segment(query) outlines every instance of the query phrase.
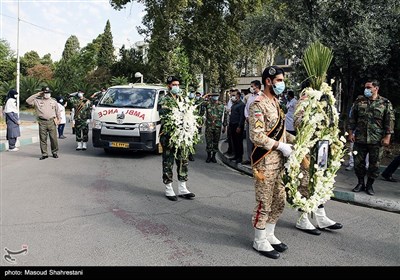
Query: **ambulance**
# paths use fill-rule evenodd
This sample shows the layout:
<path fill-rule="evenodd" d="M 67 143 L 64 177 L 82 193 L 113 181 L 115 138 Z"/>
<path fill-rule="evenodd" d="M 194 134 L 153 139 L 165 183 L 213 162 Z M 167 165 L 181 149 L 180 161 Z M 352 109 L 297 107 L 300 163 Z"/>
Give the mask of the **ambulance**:
<path fill-rule="evenodd" d="M 122 85 L 110 87 L 101 98 L 94 109 L 93 116 L 92 138 L 93 146 L 99 148 L 103 148 L 106 153 L 114 150 L 149 151 L 158 154 L 163 151 L 159 142 L 160 122 L 159 114 L 157 106 L 159 100 L 167 91 L 166 87 L 160 85 L 142 84 L 136 84 Z"/>

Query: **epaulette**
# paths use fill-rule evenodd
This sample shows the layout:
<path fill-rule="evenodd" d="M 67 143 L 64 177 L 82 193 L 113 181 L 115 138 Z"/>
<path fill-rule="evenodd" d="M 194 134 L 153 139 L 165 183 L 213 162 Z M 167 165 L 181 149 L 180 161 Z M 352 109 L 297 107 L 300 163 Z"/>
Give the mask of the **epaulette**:
<path fill-rule="evenodd" d="M 262 95 L 260 95 L 256 97 L 254 101 L 257 102 L 259 102 L 263 100 L 264 98 L 264 96 Z"/>
<path fill-rule="evenodd" d="M 355 101 L 356 103 L 360 102 L 367 101 L 367 98 L 365 96 L 361 95 L 357 96 L 357 97 Z"/>

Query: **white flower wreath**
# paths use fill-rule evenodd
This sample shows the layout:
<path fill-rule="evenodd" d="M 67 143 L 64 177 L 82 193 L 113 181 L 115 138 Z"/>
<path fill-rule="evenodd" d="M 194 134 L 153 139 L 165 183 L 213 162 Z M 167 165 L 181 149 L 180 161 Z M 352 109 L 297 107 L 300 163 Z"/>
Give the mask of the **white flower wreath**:
<path fill-rule="evenodd" d="M 175 158 L 177 155 L 177 153 L 179 150 L 183 158 L 187 158 L 190 153 L 194 153 L 194 146 L 199 142 L 198 125 L 198 119 L 199 117 L 196 112 L 197 108 L 193 101 L 187 97 L 183 97 L 185 98 L 176 99 L 175 102 L 171 102 L 169 106 L 173 106 L 170 114 L 166 118 L 166 126 L 170 134 L 169 145 L 176 148 L 175 151 Z"/>
<path fill-rule="evenodd" d="M 326 83 L 322 83 L 320 90 L 315 90 L 311 88 L 304 89 L 301 94 L 302 100 L 300 100 L 296 109 L 296 113 L 301 112 L 303 117 L 296 136 L 294 147 L 294 151 L 288 159 L 285 165 L 287 171 L 285 178 L 288 200 L 293 208 L 302 210 L 307 213 L 315 211 L 319 205 L 325 203 L 333 196 L 333 192 L 336 174 L 340 167 L 342 159 L 345 153 L 344 145 L 347 141 L 342 135 L 340 138 L 340 131 L 338 125 L 339 119 L 339 115 L 334 105 L 336 101 L 333 95 L 331 87 Z M 298 190 L 301 180 L 305 176 L 301 171 L 300 166 L 306 155 L 310 155 L 313 148 L 319 140 L 329 140 L 330 152 L 328 155 L 328 163 L 326 169 L 319 169 L 316 164 L 310 167 L 309 199 L 302 196 Z M 323 94 L 328 97 L 321 101 Z"/>

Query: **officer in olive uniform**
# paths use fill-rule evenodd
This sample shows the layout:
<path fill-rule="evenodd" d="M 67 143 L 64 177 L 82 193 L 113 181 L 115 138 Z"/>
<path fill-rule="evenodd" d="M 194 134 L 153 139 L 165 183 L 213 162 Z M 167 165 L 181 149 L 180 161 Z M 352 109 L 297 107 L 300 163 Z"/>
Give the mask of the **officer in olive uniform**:
<path fill-rule="evenodd" d="M 170 132 L 166 131 L 164 123 L 167 115 L 172 113 L 172 108 L 168 107 L 168 100 L 173 99 L 182 99 L 182 92 L 179 87 L 180 84 L 178 79 L 173 76 L 169 76 L 167 79 L 168 92 L 159 100 L 158 106 L 161 124 L 160 133 L 160 140 L 163 150 L 162 156 L 163 182 L 165 185 L 165 194 L 168 199 L 175 202 L 177 198 L 172 186 L 173 178 L 173 170 L 174 160 L 176 162 L 179 183 L 178 190 L 178 196 L 187 199 L 193 199 L 196 195 L 188 190 L 186 186 L 186 182 L 188 179 L 188 159 L 180 156 L 178 151 L 177 159 L 175 156 L 175 147 L 171 147 L 169 144 L 170 140 Z"/>
<path fill-rule="evenodd" d="M 40 146 L 42 156 L 38 159 L 43 160 L 48 158 L 47 147 L 47 135 L 49 135 L 52 155 L 54 158 L 58 158 L 58 150 L 57 127 L 58 123 L 61 118 L 60 112 L 58 108 L 57 101 L 53 98 L 51 98 L 51 92 L 48 87 L 44 87 L 41 92 L 34 94 L 27 98 L 26 102 L 30 105 L 35 107 L 39 126 L 39 130 Z"/>
<path fill-rule="evenodd" d="M 222 133 L 225 133 L 226 125 L 226 120 L 224 117 L 224 112 L 225 108 L 223 103 L 219 99 L 219 93 L 212 93 L 206 95 L 211 97 L 201 105 L 204 109 L 206 118 L 205 123 L 205 132 L 206 146 L 207 156 L 206 163 L 212 162 L 217 163 L 215 156 L 218 150 L 218 145 L 220 138 L 221 132 L 221 128 L 223 125 Z"/>
<path fill-rule="evenodd" d="M 353 190 L 353 192 L 358 192 L 364 189 L 368 195 L 374 195 L 373 185 L 374 181 L 379 175 L 379 166 L 383 153 L 383 146 L 389 146 L 391 136 L 394 132 L 394 113 L 391 102 L 378 94 L 379 88 L 379 82 L 376 80 L 370 80 L 365 83 L 364 96 L 359 96 L 354 104 L 348 126 L 349 140 L 354 143 L 354 151 L 356 151 L 354 169 L 359 182 Z M 366 156 L 369 152 L 369 166 L 366 171 Z M 364 180 L 365 175 L 367 175 L 367 184 Z"/>
<path fill-rule="evenodd" d="M 80 90 L 76 93 L 70 94 L 69 101 L 71 102 L 74 109 L 75 132 L 77 145 L 76 150 L 86 150 L 87 148 L 88 137 L 89 129 L 89 125 L 91 117 L 91 110 L 92 108 L 91 101 L 85 98 L 83 91 Z"/>
<path fill-rule="evenodd" d="M 276 259 L 280 257 L 279 253 L 284 251 L 289 247 L 274 236 L 274 232 L 276 224 L 284 209 L 286 199 L 286 195 L 282 177 L 284 170 L 284 161 L 292 152 L 291 146 L 285 142 L 293 142 L 294 136 L 287 132 L 285 128 L 285 116 L 283 111 L 280 106 L 278 98 L 283 92 L 285 88 L 284 77 L 284 72 L 282 68 L 275 66 L 270 66 L 263 71 L 262 78 L 262 82 L 264 86 L 264 91 L 255 100 L 250 106 L 249 117 L 249 124 L 250 138 L 255 146 L 251 156 L 251 161 L 254 174 L 255 185 L 256 203 L 253 213 L 252 221 L 255 232 L 255 236 L 253 244 L 253 248 L 263 255 L 267 257 Z"/>

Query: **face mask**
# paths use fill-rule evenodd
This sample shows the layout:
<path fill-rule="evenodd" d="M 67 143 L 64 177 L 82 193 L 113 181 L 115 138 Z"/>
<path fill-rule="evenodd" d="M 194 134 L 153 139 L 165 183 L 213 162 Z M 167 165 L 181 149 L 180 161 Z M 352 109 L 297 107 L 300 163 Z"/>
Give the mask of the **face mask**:
<path fill-rule="evenodd" d="M 171 93 L 176 95 L 180 95 L 181 92 L 180 91 L 179 86 L 172 86 L 171 91 Z"/>
<path fill-rule="evenodd" d="M 198 100 L 200 99 L 200 96 L 196 96 L 195 99 Z"/>
<path fill-rule="evenodd" d="M 61 99 L 60 98 L 59 103 L 63 103 L 63 99 Z"/>
<path fill-rule="evenodd" d="M 365 88 L 364 92 L 364 96 L 368 98 L 372 96 L 372 92 L 371 89 Z"/>
<path fill-rule="evenodd" d="M 282 94 L 285 89 L 285 84 L 282 80 L 282 82 L 279 82 L 274 85 L 273 86 L 273 91 L 274 91 L 276 95 L 278 95 Z"/>
<path fill-rule="evenodd" d="M 81 98 L 83 97 L 83 94 L 82 93 L 78 93 L 78 97 Z"/>
<path fill-rule="evenodd" d="M 194 93 L 189 93 L 189 98 L 192 99 L 196 96 L 195 95 Z"/>
<path fill-rule="evenodd" d="M 51 94 L 49 93 L 45 93 L 44 96 L 45 99 L 49 99 L 51 96 Z"/>
<path fill-rule="evenodd" d="M 255 89 L 254 88 L 250 88 L 250 93 L 253 93 L 251 94 L 255 93 Z"/>
<path fill-rule="evenodd" d="M 212 96 L 212 98 L 214 101 L 218 101 L 219 97 L 220 96 Z"/>
<path fill-rule="evenodd" d="M 232 96 L 231 99 L 234 103 L 237 99 L 236 96 Z"/>

